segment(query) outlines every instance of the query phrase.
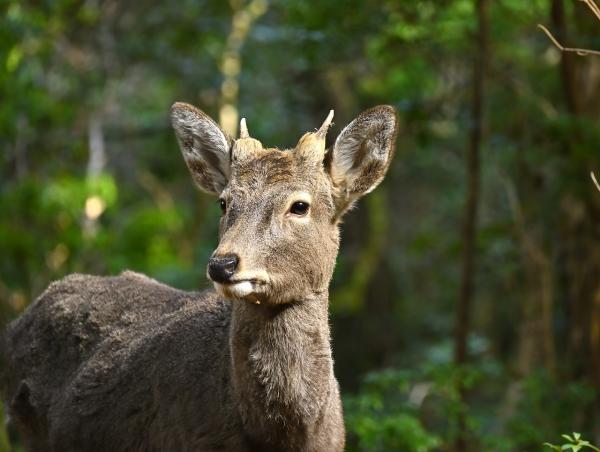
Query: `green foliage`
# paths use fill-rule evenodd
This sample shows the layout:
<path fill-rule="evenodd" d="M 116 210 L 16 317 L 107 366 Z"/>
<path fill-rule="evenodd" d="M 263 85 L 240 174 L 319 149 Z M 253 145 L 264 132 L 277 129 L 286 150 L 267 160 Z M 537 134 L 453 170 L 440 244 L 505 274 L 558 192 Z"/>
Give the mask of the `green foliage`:
<path fill-rule="evenodd" d="M 485 371 L 470 366 L 458 368 L 449 364 L 434 364 L 411 371 L 401 371 L 390 369 L 368 374 L 357 394 L 345 398 L 345 410 L 350 436 L 350 445 L 358 450 L 392 450 L 425 451 L 433 450 L 445 444 L 449 446 L 456 437 L 460 415 L 466 412 L 468 428 L 471 435 L 475 436 L 479 427 L 476 418 L 469 415 L 467 406 L 461 397 L 459 391 L 471 389 L 484 378 Z"/>
<path fill-rule="evenodd" d="M 507 413 L 502 406 L 507 386 L 512 384 L 497 362 L 483 361 L 479 364 L 459 368 L 447 363 L 430 364 L 408 371 L 389 369 L 368 374 L 364 379 L 357 394 L 344 397 L 344 406 L 349 436 L 349 450 L 391 450 L 424 451 L 450 448 L 457 436 L 459 419 L 464 415 L 470 442 L 483 450 L 509 451 L 520 450 L 536 450 L 543 441 L 559 429 L 585 426 L 577 412 L 594 411 L 596 395 L 592 386 L 584 382 L 570 382 L 565 385 L 555 383 L 544 373 L 532 375 L 517 386 L 518 401 L 513 412 Z M 467 404 L 459 395 L 463 390 L 467 395 Z M 485 404 L 474 402 L 478 399 L 486 400 Z"/>
<path fill-rule="evenodd" d="M 344 399 L 344 405 L 349 441 L 348 450 L 367 451 L 381 451 L 398 450 L 418 452 L 426 452 L 435 449 L 440 443 L 440 439 L 427 431 L 418 417 L 416 411 L 404 397 L 409 385 L 408 375 L 395 371 L 389 370 L 371 374 L 366 378 L 360 393 L 354 396 L 349 396 Z"/>
<path fill-rule="evenodd" d="M 538 372 L 524 381 L 521 390 L 522 396 L 514 415 L 507 423 L 507 431 L 509 435 L 517 444 L 526 449 L 534 448 L 557 431 L 566 431 L 576 428 L 591 427 L 590 423 L 582 423 L 580 413 L 593 413 L 596 401 L 597 393 L 590 383 L 583 381 L 571 381 L 564 384 L 555 383 L 546 372 Z"/>
<path fill-rule="evenodd" d="M 582 439 L 580 433 L 573 432 L 572 436 L 567 434 L 560 435 L 569 442 L 561 445 L 554 445 L 550 443 L 544 443 L 545 446 L 549 447 L 554 450 L 559 451 L 566 451 L 570 450 L 573 452 L 578 452 L 583 449 L 590 449 L 595 451 L 600 452 L 600 448 L 596 447 L 586 440 Z"/>

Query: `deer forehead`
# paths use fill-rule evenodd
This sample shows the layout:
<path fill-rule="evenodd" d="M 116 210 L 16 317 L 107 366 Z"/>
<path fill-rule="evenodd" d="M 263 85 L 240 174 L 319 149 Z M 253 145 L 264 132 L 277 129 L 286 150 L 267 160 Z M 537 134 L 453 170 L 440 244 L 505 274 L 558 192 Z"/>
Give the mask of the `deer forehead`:
<path fill-rule="evenodd" d="M 303 158 L 303 156 L 293 150 L 281 150 L 274 148 L 252 150 L 252 155 L 245 154 L 243 158 L 232 158 L 230 187 L 257 189 L 276 185 L 281 189 L 287 188 L 291 191 L 300 189 L 321 190 L 328 188 L 328 180 L 323 169 L 322 163 L 317 165 L 311 160 Z"/>

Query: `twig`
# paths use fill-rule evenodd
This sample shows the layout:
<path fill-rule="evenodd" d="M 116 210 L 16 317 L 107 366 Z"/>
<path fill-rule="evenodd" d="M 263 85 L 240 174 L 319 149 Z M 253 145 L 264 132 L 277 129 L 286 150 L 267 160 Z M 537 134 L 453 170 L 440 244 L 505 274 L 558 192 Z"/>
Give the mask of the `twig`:
<path fill-rule="evenodd" d="M 578 0 L 584 2 L 594 14 L 599 21 L 600 21 L 600 9 L 593 0 Z"/>
<path fill-rule="evenodd" d="M 576 53 L 581 56 L 594 55 L 600 55 L 600 51 L 591 50 L 578 48 L 572 48 L 564 47 L 552 34 L 544 25 L 538 24 L 538 28 L 545 32 L 545 33 L 555 46 L 562 52 L 572 52 Z M 579 0 L 587 5 L 590 10 L 592 11 L 596 18 L 600 21 L 600 7 L 596 4 L 594 0 Z M 589 173 L 598 191 L 600 191 L 600 185 L 593 172 Z"/>
<path fill-rule="evenodd" d="M 538 28 L 540 28 L 548 37 L 558 49 L 562 52 L 568 52 L 575 53 L 581 56 L 594 55 L 600 56 L 600 51 L 578 48 L 572 48 L 563 46 L 552 34 L 544 25 L 538 24 Z M 590 10 L 592 11 L 596 18 L 600 21 L 600 9 L 594 1 L 595 0 L 579 0 L 587 5 Z"/>
<path fill-rule="evenodd" d="M 598 190 L 599 192 L 600 190 L 600 184 L 596 178 L 594 172 L 591 172 L 591 177 L 595 185 Z"/>
<path fill-rule="evenodd" d="M 595 55 L 600 56 L 600 51 L 578 48 L 564 47 L 552 34 L 544 25 L 538 24 L 538 28 L 540 28 L 548 37 L 553 43 L 561 52 L 570 53 L 575 53 L 581 56 Z M 582 1 L 587 1 L 585 0 L 579 0 Z"/>

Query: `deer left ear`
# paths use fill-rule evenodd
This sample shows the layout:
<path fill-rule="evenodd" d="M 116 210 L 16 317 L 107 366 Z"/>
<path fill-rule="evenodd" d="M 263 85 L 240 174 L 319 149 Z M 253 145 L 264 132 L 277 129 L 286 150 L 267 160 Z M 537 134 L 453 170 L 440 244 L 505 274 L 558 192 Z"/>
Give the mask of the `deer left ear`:
<path fill-rule="evenodd" d="M 327 157 L 329 172 L 335 188 L 336 217 L 339 218 L 358 198 L 374 189 L 383 179 L 389 167 L 394 153 L 397 128 L 397 116 L 394 107 L 383 105 L 366 110 L 344 128 L 336 140 L 332 150 Z"/>
<path fill-rule="evenodd" d="M 185 161 L 197 186 L 208 193 L 219 195 L 228 183 L 230 172 L 230 152 L 232 141 L 230 137 L 225 134 L 215 122 L 202 111 L 189 104 L 177 102 L 172 106 L 171 115 L 172 124 Z"/>

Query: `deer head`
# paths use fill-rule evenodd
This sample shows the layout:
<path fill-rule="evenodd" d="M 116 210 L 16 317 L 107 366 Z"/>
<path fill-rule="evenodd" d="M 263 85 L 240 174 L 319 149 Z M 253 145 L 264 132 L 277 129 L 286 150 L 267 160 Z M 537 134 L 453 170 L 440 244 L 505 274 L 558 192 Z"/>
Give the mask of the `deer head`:
<path fill-rule="evenodd" d="M 199 189 L 219 196 L 219 202 L 223 213 L 220 222 L 220 242 L 209 262 L 207 273 L 218 291 L 227 298 L 241 299 L 258 303 L 278 304 L 311 298 L 326 291 L 333 272 L 339 244 L 338 224 L 342 216 L 359 197 L 371 191 L 381 182 L 392 160 L 397 124 L 395 110 L 389 106 L 378 106 L 364 112 L 344 128 L 329 151 L 325 147 L 325 137 L 333 117 L 333 110 L 318 131 L 306 133 L 292 151 L 266 148 L 249 134 L 245 121 L 241 122 L 239 139 L 234 140 L 221 130 L 217 124 L 200 110 L 188 104 L 175 103 L 171 111 L 172 123 L 186 163 Z"/>

